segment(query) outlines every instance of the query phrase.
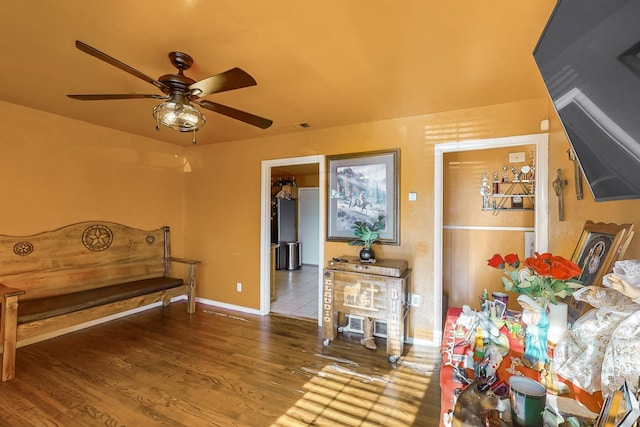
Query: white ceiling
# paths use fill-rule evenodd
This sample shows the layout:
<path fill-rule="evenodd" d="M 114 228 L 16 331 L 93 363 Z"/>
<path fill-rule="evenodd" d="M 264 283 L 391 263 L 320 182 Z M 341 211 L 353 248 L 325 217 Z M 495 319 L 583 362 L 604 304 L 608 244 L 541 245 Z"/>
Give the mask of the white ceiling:
<path fill-rule="evenodd" d="M 4 0 L 0 20 L 2 65 L 0 69 L 0 100 L 182 145 L 190 145 L 192 136 L 164 128 L 156 133 L 151 111 L 159 100 L 77 101 L 64 96 L 71 93 L 138 93 L 161 94 L 154 86 L 74 48 L 78 39 L 154 78 L 176 71 L 167 58 L 168 51 L 186 51 L 196 62 L 185 74 L 197 81 L 237 66 L 255 77 L 259 85 L 211 95 L 204 98 L 274 120 L 273 127 L 263 130 L 203 109 L 208 122 L 198 134 L 198 145 L 306 131 L 298 125 L 305 122 L 315 129 L 488 105 L 547 96 L 531 54 L 556 0 L 222 0 L 119 0 L 99 1 L 63 0 Z"/>

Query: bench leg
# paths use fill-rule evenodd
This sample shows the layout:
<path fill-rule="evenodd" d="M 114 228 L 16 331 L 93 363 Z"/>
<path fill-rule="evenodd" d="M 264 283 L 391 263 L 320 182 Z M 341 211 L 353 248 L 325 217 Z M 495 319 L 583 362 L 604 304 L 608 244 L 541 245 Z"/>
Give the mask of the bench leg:
<path fill-rule="evenodd" d="M 15 365 L 17 341 L 17 321 L 18 295 L 4 297 L 2 302 L 0 328 L 0 336 L 3 346 L 1 378 L 3 382 L 14 378 L 15 374 Z"/>
<path fill-rule="evenodd" d="M 171 303 L 171 299 L 172 298 L 164 296 L 162 300 L 162 303 L 164 307 L 168 307 Z"/>
<path fill-rule="evenodd" d="M 196 303 L 195 299 L 196 297 L 195 293 L 196 291 L 196 264 L 190 264 L 189 267 L 188 290 L 188 305 L 187 312 L 190 314 L 195 313 L 195 309 Z"/>

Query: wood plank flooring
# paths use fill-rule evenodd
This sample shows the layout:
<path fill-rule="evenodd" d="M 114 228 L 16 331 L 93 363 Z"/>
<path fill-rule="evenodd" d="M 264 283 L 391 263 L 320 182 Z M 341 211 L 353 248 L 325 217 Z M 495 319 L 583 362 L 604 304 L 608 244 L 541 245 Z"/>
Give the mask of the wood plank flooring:
<path fill-rule="evenodd" d="M 186 302 L 178 302 L 60 337 L 17 349 L 16 379 L 0 384 L 0 426 L 268 426 L 438 426 L 440 401 L 438 349 L 405 346 L 405 354 L 395 366 L 386 361 L 384 340 L 378 339 L 378 351 L 370 351 L 359 345 L 359 335 L 340 334 L 328 347 L 323 347 L 320 329 L 313 322 L 276 316 L 256 316 L 199 305 L 194 315 L 186 315 Z"/>

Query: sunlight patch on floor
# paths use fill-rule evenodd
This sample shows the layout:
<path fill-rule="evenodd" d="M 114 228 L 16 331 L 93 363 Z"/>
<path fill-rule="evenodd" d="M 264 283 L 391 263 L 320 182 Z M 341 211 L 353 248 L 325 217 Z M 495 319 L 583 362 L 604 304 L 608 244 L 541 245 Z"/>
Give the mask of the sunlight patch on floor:
<path fill-rule="evenodd" d="M 412 426 L 431 380 L 431 376 L 416 376 L 415 370 L 401 365 L 386 375 L 373 375 L 367 372 L 359 371 L 357 367 L 352 366 L 344 367 L 337 364 L 331 364 L 325 366 L 303 386 L 304 396 L 271 426 L 276 427 L 311 426 Z"/>

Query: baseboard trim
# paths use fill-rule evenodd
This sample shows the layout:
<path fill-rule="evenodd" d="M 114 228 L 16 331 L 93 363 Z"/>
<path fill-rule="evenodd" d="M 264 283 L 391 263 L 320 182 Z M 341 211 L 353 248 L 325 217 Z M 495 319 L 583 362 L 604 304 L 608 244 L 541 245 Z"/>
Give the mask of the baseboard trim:
<path fill-rule="evenodd" d="M 202 298 L 196 298 L 196 301 L 201 304 L 213 307 L 221 308 L 244 313 L 257 315 L 261 315 L 259 310 L 231 304 L 221 302 Z"/>

